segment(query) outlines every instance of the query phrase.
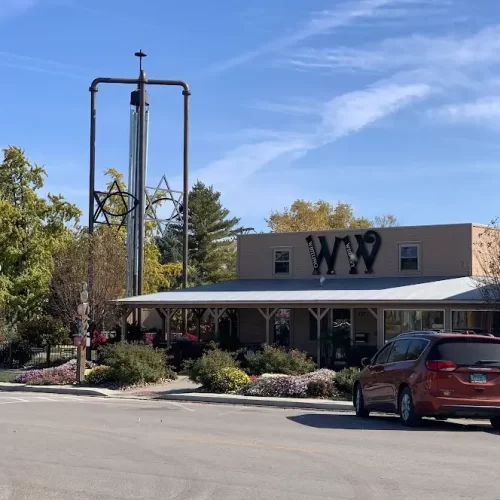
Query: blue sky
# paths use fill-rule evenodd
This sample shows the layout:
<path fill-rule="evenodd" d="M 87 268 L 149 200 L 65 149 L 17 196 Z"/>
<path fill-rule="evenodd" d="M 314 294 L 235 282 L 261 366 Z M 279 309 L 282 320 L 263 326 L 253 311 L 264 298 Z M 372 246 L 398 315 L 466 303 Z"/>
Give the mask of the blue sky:
<path fill-rule="evenodd" d="M 46 189 L 63 194 L 86 210 L 88 189 L 89 83 L 97 76 L 135 77 L 139 71 L 133 53 L 140 48 L 149 53 L 144 65 L 150 78 L 185 79 L 193 89 L 191 104 L 191 180 L 201 179 L 223 192 L 223 201 L 244 225 L 264 230 L 268 212 L 290 205 L 296 198 L 350 202 L 360 217 L 393 212 L 404 225 L 455 222 L 489 222 L 500 213 L 496 198 L 500 181 L 500 12 L 496 0 L 255 0 L 248 2 L 230 0 L 177 2 L 161 0 L 143 0 L 143 17 L 138 20 L 136 4 L 129 0 L 0 0 L 0 94 L 3 99 L 0 137 L 2 146 L 13 144 L 24 148 L 32 160 L 46 165 L 49 175 Z M 182 156 L 182 96 L 179 89 L 151 89 L 151 125 L 148 184 L 153 185 L 166 173 L 174 189 L 181 188 Z M 102 86 L 98 94 L 98 122 L 97 165 L 100 172 L 110 165 L 126 172 L 128 151 L 129 88 Z"/>

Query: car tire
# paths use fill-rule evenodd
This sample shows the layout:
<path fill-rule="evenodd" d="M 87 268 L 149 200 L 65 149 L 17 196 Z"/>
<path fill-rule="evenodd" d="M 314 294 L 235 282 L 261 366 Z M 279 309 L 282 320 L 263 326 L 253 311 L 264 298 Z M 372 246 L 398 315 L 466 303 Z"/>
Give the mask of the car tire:
<path fill-rule="evenodd" d="M 490 420 L 491 424 L 495 430 L 500 430 L 500 417 L 492 417 Z"/>
<path fill-rule="evenodd" d="M 363 393 L 362 389 L 361 384 L 358 384 L 356 388 L 354 402 L 356 416 L 360 418 L 365 418 L 369 417 L 370 412 L 365 408 Z"/>
<path fill-rule="evenodd" d="M 398 404 L 400 419 L 403 424 L 408 427 L 414 427 L 419 425 L 421 421 L 421 417 L 416 413 L 414 405 L 411 391 L 409 387 L 405 387 L 401 392 L 399 398 L 399 404 Z"/>

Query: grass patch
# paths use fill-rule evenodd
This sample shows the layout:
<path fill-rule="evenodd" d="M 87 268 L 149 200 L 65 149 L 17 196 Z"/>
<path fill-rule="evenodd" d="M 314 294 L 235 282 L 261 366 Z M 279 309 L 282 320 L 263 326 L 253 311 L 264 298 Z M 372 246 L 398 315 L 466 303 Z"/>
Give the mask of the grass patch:
<path fill-rule="evenodd" d="M 18 374 L 17 372 L 8 371 L 4 371 L 0 370 L 0 382 L 12 383 L 16 380 L 15 379 Z"/>

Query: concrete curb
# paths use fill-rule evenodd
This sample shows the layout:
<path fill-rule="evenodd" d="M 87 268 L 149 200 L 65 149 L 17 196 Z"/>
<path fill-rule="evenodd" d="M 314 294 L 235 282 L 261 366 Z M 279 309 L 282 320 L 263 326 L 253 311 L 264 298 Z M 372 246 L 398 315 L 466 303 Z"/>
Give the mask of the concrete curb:
<path fill-rule="evenodd" d="M 353 411 L 353 404 L 348 401 L 315 400 L 307 399 L 283 398 L 274 398 L 256 397 L 233 395 L 206 394 L 200 393 L 195 394 L 192 393 L 188 394 L 177 394 L 163 395 L 155 398 L 154 396 L 148 399 L 183 402 L 187 402 L 236 405 L 259 406 L 285 408 L 313 409 L 318 410 L 341 411 Z"/>
<path fill-rule="evenodd" d="M 353 404 L 349 401 L 318 400 L 314 399 L 273 398 L 205 393 L 163 394 L 137 395 L 129 394 L 118 391 L 92 388 L 64 386 L 33 386 L 21 384 L 5 383 L 0 383 L 0 392 L 23 392 L 72 395 L 79 396 L 94 396 L 118 399 L 128 399 L 158 401 L 163 400 L 167 401 L 235 405 L 302 409 L 336 411 L 353 411 Z"/>
<path fill-rule="evenodd" d="M 30 392 L 37 393 L 60 394 L 83 396 L 92 396 L 109 397 L 108 391 L 90 388 L 85 388 L 65 386 L 33 386 L 21 384 L 0 383 L 0 392 Z"/>

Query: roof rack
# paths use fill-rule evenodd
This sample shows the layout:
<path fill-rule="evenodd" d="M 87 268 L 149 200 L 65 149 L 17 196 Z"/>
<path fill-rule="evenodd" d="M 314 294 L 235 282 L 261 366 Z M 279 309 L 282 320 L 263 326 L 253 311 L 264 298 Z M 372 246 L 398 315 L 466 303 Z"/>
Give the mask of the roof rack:
<path fill-rule="evenodd" d="M 494 335 L 490 333 L 486 332 L 478 332 L 473 329 L 456 329 L 452 330 L 444 329 L 440 329 L 438 330 L 424 330 L 404 332 L 396 336 L 395 338 L 411 335 L 426 335 L 433 334 L 437 335 L 442 334 L 454 334 L 483 336 L 494 337 Z"/>

